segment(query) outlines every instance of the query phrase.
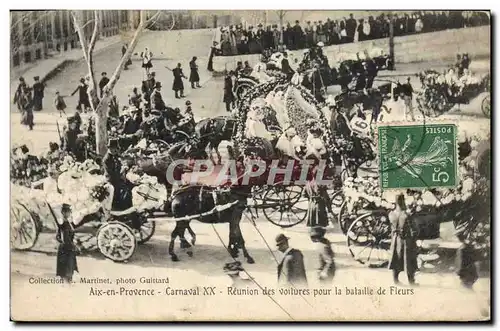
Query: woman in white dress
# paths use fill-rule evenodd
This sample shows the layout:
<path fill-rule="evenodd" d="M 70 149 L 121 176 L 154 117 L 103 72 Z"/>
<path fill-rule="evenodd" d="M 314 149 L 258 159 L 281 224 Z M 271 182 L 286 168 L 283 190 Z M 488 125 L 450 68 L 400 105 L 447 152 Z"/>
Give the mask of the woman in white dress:
<path fill-rule="evenodd" d="M 301 160 L 300 159 L 297 154 L 301 151 L 301 149 L 304 144 L 299 137 L 296 132 L 295 128 L 290 128 L 281 135 L 276 144 L 276 148 L 282 153 L 285 158 L 292 158 L 297 160 Z"/>
<path fill-rule="evenodd" d="M 261 83 L 269 81 L 272 78 L 266 73 L 267 65 L 261 60 L 261 61 L 255 65 L 250 76 L 256 79 Z"/>
<path fill-rule="evenodd" d="M 254 137 L 258 137 L 266 139 L 270 141 L 272 140 L 272 136 L 267 130 L 263 122 L 262 121 L 263 117 L 261 113 L 260 114 L 260 109 L 255 105 L 249 113 L 248 111 L 247 117 L 245 134 L 247 138 Z"/>
<path fill-rule="evenodd" d="M 151 51 L 150 52 L 147 46 L 141 54 L 142 62 L 142 69 L 143 67 L 145 71 L 145 77 L 148 77 L 150 70 L 153 66 L 151 61 L 153 55 Z"/>
<path fill-rule="evenodd" d="M 307 151 L 306 154 L 306 158 L 310 158 L 312 156 L 319 160 L 323 159 L 327 152 L 326 147 L 321 137 L 324 132 L 319 128 L 313 126 L 309 131 L 306 143 L 306 147 Z"/>

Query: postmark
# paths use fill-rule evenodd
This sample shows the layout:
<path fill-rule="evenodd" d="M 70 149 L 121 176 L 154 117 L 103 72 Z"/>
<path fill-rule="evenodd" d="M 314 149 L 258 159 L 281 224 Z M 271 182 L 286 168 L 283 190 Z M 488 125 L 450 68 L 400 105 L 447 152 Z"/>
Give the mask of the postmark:
<path fill-rule="evenodd" d="M 457 185 L 458 172 L 457 151 L 457 126 L 452 123 L 427 123 L 425 125 L 419 124 L 395 125 L 378 125 L 378 136 L 379 172 L 382 190 L 395 189 L 409 189 L 440 187 L 453 187 Z"/>

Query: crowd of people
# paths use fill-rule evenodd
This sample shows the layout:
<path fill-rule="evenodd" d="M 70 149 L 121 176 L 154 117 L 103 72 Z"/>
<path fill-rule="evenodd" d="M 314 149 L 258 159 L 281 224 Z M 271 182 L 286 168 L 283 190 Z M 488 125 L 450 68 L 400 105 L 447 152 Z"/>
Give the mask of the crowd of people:
<path fill-rule="evenodd" d="M 141 56 L 142 67 L 144 71 L 143 80 L 140 88 L 134 87 L 129 96 L 128 105 L 124 106 L 122 110 L 127 110 L 123 115 L 130 115 L 130 112 L 143 114 L 143 108 L 145 116 L 149 116 L 151 109 L 161 110 L 167 107 L 161 94 L 162 88 L 162 83 L 156 80 L 156 73 L 150 69 L 153 68 L 152 59 L 153 53 L 146 47 Z M 40 81 L 40 77 L 36 76 L 32 86 L 27 83 L 24 77 L 20 77 L 18 85 L 15 91 L 13 102 L 15 104 L 22 115 L 21 120 L 21 124 L 28 126 L 31 131 L 34 125 L 34 115 L 33 111 L 39 111 L 43 110 L 44 91 L 47 84 Z M 57 91 L 55 93 L 53 105 L 61 117 L 66 114 L 67 105 L 65 98 L 76 95 L 78 96 L 76 107 L 77 112 L 87 112 L 91 110 L 91 99 L 88 92 L 90 84 L 90 76 L 80 78 L 79 83 L 73 92 L 69 95 L 64 95 Z M 201 88 L 200 82 L 199 69 L 197 63 L 197 57 L 193 57 L 189 63 L 190 71 L 189 78 L 184 75 L 181 62 L 172 70 L 174 80 L 172 87 L 175 98 L 180 99 L 185 97 L 184 92 L 184 84 L 183 79 L 188 79 L 192 89 Z M 117 118 L 121 116 L 118 102 L 116 96 L 112 96 L 109 105 L 109 111 L 108 116 Z M 98 85 L 98 91 L 97 95 L 101 98 L 103 97 L 105 88 L 110 81 L 106 72 L 102 72 Z M 122 56 L 127 50 L 127 44 L 122 47 Z M 129 60 L 126 64 L 125 69 L 133 63 Z"/>
<path fill-rule="evenodd" d="M 328 46 L 389 37 L 390 31 L 390 22 L 391 16 L 393 21 L 394 36 L 398 36 L 477 26 L 488 25 L 490 21 L 489 15 L 485 12 L 451 11 L 420 11 L 416 12 L 392 15 L 386 14 L 358 19 L 352 14 L 339 20 L 333 20 L 329 18 L 325 21 L 312 21 L 301 22 L 297 20 L 293 26 L 288 22 L 280 28 L 277 24 L 263 26 L 262 22 L 256 26 L 230 25 L 216 30 L 213 45 L 216 56 L 228 56 L 246 54 L 258 54 L 267 49 L 282 52 L 286 49 L 293 50 L 309 48 L 321 42 Z"/>

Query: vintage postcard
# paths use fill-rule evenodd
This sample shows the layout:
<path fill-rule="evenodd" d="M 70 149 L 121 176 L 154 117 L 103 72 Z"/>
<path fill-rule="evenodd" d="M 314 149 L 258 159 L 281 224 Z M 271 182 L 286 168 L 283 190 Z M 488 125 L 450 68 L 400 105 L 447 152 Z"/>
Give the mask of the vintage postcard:
<path fill-rule="evenodd" d="M 489 11 L 411 11 L 183 10 L 39 10 L 10 12 L 11 146 L 10 162 L 11 320 L 18 321 L 491 321 L 491 202 L 491 19 Z"/>

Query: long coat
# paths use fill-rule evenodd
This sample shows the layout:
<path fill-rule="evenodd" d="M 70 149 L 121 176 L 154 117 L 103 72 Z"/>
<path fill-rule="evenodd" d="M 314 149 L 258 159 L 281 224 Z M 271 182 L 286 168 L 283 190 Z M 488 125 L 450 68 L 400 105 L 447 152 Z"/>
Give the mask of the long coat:
<path fill-rule="evenodd" d="M 326 278 L 319 280 L 325 282 L 331 282 L 335 274 L 336 268 L 334 260 L 334 253 L 331 247 L 331 243 L 327 239 L 323 238 L 318 244 L 317 251 L 318 249 L 319 265 L 318 271 L 319 273 L 323 272 L 326 273 Z"/>
<path fill-rule="evenodd" d="M 200 78 L 198 72 L 198 67 L 194 59 L 189 63 L 190 67 L 190 74 L 189 81 L 192 82 L 199 82 L 200 80 Z"/>
<path fill-rule="evenodd" d="M 224 81 L 224 89 L 223 102 L 226 103 L 230 103 L 234 101 L 235 101 L 234 95 L 233 92 L 233 84 L 231 76 L 227 76 Z"/>
<path fill-rule="evenodd" d="M 327 206 L 328 202 L 325 196 L 324 187 L 319 187 L 315 184 L 309 182 L 306 187 L 306 191 L 309 197 L 308 205 L 307 218 L 307 226 L 312 227 L 319 226 L 324 227 L 328 226 L 328 215 Z"/>
<path fill-rule="evenodd" d="M 389 220 L 391 224 L 392 233 L 390 250 L 389 269 L 395 270 L 400 272 L 405 271 L 410 274 L 412 274 L 418 269 L 417 260 L 417 248 L 415 234 L 415 229 L 413 229 L 412 222 L 404 211 L 396 211 L 396 210 L 389 213 Z"/>
<path fill-rule="evenodd" d="M 278 282 L 283 285 L 294 286 L 307 286 L 307 278 L 304 264 L 304 260 L 303 255 L 300 250 L 294 249 L 290 249 L 279 264 L 277 268 L 278 278 Z"/>
<path fill-rule="evenodd" d="M 36 111 L 42 110 L 43 106 L 42 101 L 43 103 L 44 93 L 44 89 L 45 87 L 43 83 L 39 82 L 38 82 L 33 85 L 33 110 Z"/>
<path fill-rule="evenodd" d="M 74 271 L 78 271 L 76 256 L 76 248 L 73 242 L 74 236 L 74 230 L 68 220 L 64 220 L 63 224 L 59 226 L 58 232 L 56 238 L 59 243 L 57 254 L 56 275 L 67 279 L 71 279 L 73 275 Z"/>
<path fill-rule="evenodd" d="M 183 84 L 182 77 L 185 77 L 183 73 L 181 68 L 175 68 L 172 70 L 174 77 L 174 79 L 172 89 L 175 91 L 184 90 L 184 86 Z"/>

